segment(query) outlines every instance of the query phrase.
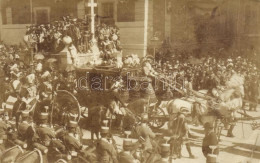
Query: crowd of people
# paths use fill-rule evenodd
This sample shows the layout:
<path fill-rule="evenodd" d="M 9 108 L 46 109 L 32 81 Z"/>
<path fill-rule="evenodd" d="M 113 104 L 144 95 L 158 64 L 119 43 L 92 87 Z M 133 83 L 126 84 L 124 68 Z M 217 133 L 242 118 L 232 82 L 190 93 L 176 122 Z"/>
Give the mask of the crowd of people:
<path fill-rule="evenodd" d="M 8 149 L 14 145 L 9 142 L 15 142 L 21 147 L 27 145 L 26 150 L 36 152 L 35 148 L 40 149 L 43 154 L 45 159 L 54 162 L 60 159 L 67 161 L 74 160 L 90 162 L 167 162 L 171 159 L 182 158 L 181 145 L 185 144 L 190 158 L 196 158 L 192 152 L 190 143 L 188 139 L 189 133 L 188 124 L 185 119 L 186 115 L 185 109 L 180 111 L 171 118 L 168 125 L 168 131 L 163 135 L 171 138 L 164 143 L 158 142 L 159 137 L 149 125 L 149 115 L 146 113 L 141 113 L 139 123 L 133 124 L 131 134 L 123 132 L 124 138 L 121 151 L 117 149 L 118 142 L 113 139 L 114 129 L 107 125 L 111 119 L 107 118 L 100 119 L 92 118 L 90 124 L 94 123 L 100 125 L 95 128 L 97 135 L 97 140 L 90 143 L 86 146 L 83 142 L 82 125 L 77 121 L 78 113 L 65 113 L 60 117 L 61 125 L 55 126 L 50 120 L 53 115 L 51 111 L 54 106 L 54 100 L 55 95 L 58 90 L 66 90 L 77 97 L 80 96 L 76 81 L 77 81 L 75 69 L 71 68 L 61 71 L 56 67 L 55 60 L 51 61 L 42 57 L 35 58 L 34 63 L 28 64 L 21 58 L 20 53 L 25 50 L 20 47 L 7 46 L 2 43 L 0 51 L 1 55 L 1 99 L 3 104 L 0 110 L 0 150 L 5 153 L 1 158 L 3 163 L 5 160 L 12 159 L 21 162 L 25 159 L 34 159 L 29 157 L 19 157 L 20 151 L 14 148 L 5 152 Z M 164 81 L 174 81 L 173 86 L 168 83 L 167 88 L 157 91 L 153 86 L 155 97 L 160 101 L 186 96 L 193 96 L 195 91 L 204 89 L 209 90 L 207 96 L 218 97 L 218 92 L 224 89 L 227 85 L 226 83 L 233 74 L 237 74 L 243 78 L 245 91 L 241 96 L 245 99 L 244 104 L 249 103 L 249 110 L 256 111 L 259 94 L 259 85 L 258 80 L 260 76 L 259 72 L 255 65 L 244 58 L 239 57 L 233 58 L 218 59 L 211 57 L 204 58 L 195 63 L 191 63 L 191 59 L 182 60 L 176 56 L 166 60 L 159 60 L 155 61 L 146 57 L 143 61 L 140 68 L 142 73 L 139 75 L 151 78 L 160 78 Z M 36 34 L 39 39 L 43 38 L 49 45 L 38 40 L 38 49 L 44 49 L 52 47 L 56 50 L 58 46 L 48 40 L 53 37 L 57 41 L 55 34 L 59 40 L 63 35 L 70 35 L 73 39 L 73 44 L 78 45 L 82 44 L 79 37 L 70 31 L 80 31 L 77 22 L 65 17 L 63 22 L 56 22 L 56 25 L 47 25 L 28 28 L 28 34 Z M 105 108 L 119 120 L 115 127 L 119 127 L 120 131 L 125 131 L 122 127 L 123 119 L 121 115 L 126 115 L 120 107 L 127 107 L 127 103 L 121 100 L 121 92 L 112 86 L 108 96 L 104 97 L 108 100 Z M 213 129 L 213 124 L 207 123 L 204 125 L 206 134 L 202 146 L 202 151 L 206 158 L 215 162 L 215 158 L 218 154 L 218 150 L 211 149 L 212 145 L 217 147 L 218 141 L 217 136 Z M 98 27 L 97 33 L 99 46 L 107 46 L 107 40 L 114 42 L 118 50 L 120 50 L 119 35 L 116 28 L 103 25 Z M 233 137 L 234 124 L 227 136 Z M 139 140 L 133 143 L 128 137 L 129 135 Z M 104 51 L 106 60 L 109 54 L 105 47 Z M 101 116 L 103 109 L 98 109 L 97 115 Z M 124 82 L 120 80 L 116 82 L 113 86 L 117 87 L 118 82 Z M 139 98 L 147 97 L 146 95 L 142 96 L 142 91 Z M 148 90 L 149 95 L 154 92 Z M 153 100 L 149 96 L 149 102 Z M 46 149 L 50 150 L 46 155 Z M 150 87 L 153 80 L 147 80 L 151 83 Z M 55 33 L 50 34 L 53 29 Z M 176 91 L 177 88 L 182 91 Z M 83 36 L 80 32 L 78 35 Z"/>
<path fill-rule="evenodd" d="M 35 52 L 39 52 L 58 53 L 65 47 L 62 41 L 63 37 L 68 36 L 72 38 L 72 43 L 77 49 L 79 53 L 88 53 L 92 52 L 92 46 L 95 44 L 92 38 L 92 34 L 89 27 L 90 22 L 86 20 L 78 19 L 67 16 L 62 19 L 63 20 L 53 22 L 48 24 L 34 25 L 28 26 L 26 32 L 25 41 L 33 47 Z M 103 24 L 95 26 L 95 39 L 97 42 L 98 47 L 103 56 L 107 58 L 115 52 L 121 50 L 119 29 L 115 26 Z"/>

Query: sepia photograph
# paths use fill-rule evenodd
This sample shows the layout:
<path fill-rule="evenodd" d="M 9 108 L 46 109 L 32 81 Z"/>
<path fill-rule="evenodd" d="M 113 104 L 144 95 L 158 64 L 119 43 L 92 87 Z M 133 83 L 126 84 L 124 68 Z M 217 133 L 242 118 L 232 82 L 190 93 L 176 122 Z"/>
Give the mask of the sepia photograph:
<path fill-rule="evenodd" d="M 260 0 L 0 0 L 0 163 L 260 163 Z"/>

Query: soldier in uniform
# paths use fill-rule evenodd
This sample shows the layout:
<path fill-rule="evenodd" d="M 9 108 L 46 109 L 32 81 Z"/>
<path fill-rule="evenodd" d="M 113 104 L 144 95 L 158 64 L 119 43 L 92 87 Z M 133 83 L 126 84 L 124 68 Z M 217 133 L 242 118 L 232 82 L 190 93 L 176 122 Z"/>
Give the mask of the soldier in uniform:
<path fill-rule="evenodd" d="M 29 112 L 25 110 L 23 111 L 21 111 L 21 121 L 17 126 L 19 127 L 17 128 L 18 134 L 18 139 L 22 140 L 23 141 L 27 142 L 27 144 L 31 145 L 33 140 L 34 132 L 34 130 L 32 124 L 29 123 Z"/>
<path fill-rule="evenodd" d="M 65 145 L 66 149 L 73 158 L 74 160 L 78 156 L 78 152 L 80 152 L 81 151 L 83 146 L 82 143 L 81 138 L 82 140 L 82 132 L 81 134 L 78 130 L 78 123 L 75 119 L 71 118 L 69 118 L 66 125 L 67 125 L 67 130 L 63 135 L 62 139 Z"/>
<path fill-rule="evenodd" d="M 216 163 L 217 161 L 217 157 L 219 153 L 218 144 L 218 139 L 216 133 L 214 133 L 213 126 L 214 125 L 208 122 L 204 124 L 205 134 L 205 136 L 203 140 L 202 147 L 202 151 L 204 155 L 206 158 L 206 162 L 209 163 Z"/>
<path fill-rule="evenodd" d="M 140 142 L 142 142 L 143 150 L 152 150 L 153 148 L 153 144 L 152 139 L 156 138 L 154 133 L 151 129 L 147 124 L 148 120 L 148 115 L 147 113 L 143 113 L 141 116 L 141 124 L 137 125 L 134 130 L 134 132 L 139 139 L 143 141 Z"/>
<path fill-rule="evenodd" d="M 51 143 L 52 139 L 56 138 L 54 130 L 51 127 L 48 123 L 49 117 L 49 116 L 48 112 L 41 112 L 39 116 L 39 121 L 38 121 L 39 123 L 36 129 L 36 132 L 39 137 L 39 143 L 47 147 L 49 147 Z"/>
<path fill-rule="evenodd" d="M 184 143 L 186 144 L 186 148 L 189 154 L 190 159 L 191 158 L 195 158 L 191 151 L 190 143 L 188 140 L 188 132 L 189 130 L 185 119 L 185 115 L 183 111 L 184 109 L 181 108 L 181 110 L 175 118 L 169 120 L 168 126 L 170 133 L 172 136 L 170 142 L 171 140 L 171 153 L 178 155 L 176 156 L 180 158 L 182 157 L 181 152 L 181 147 L 182 143 Z"/>
<path fill-rule="evenodd" d="M 173 162 L 169 159 L 172 159 L 168 156 L 170 156 L 170 144 L 162 144 L 161 147 L 161 159 L 155 162 L 156 163 L 171 163 Z"/>
<path fill-rule="evenodd" d="M 111 141 L 111 140 L 108 139 L 109 132 L 109 128 L 107 127 L 101 127 L 101 132 L 100 130 L 101 135 L 101 139 L 98 140 L 96 149 L 97 153 L 98 162 L 103 163 L 118 163 L 117 156 L 117 152 Z"/>
<path fill-rule="evenodd" d="M 118 155 L 118 162 L 127 163 L 135 163 L 140 162 L 138 161 L 132 156 L 131 151 L 133 144 L 132 145 L 132 140 L 130 139 L 124 139 L 123 144 L 123 151 L 121 151 Z"/>

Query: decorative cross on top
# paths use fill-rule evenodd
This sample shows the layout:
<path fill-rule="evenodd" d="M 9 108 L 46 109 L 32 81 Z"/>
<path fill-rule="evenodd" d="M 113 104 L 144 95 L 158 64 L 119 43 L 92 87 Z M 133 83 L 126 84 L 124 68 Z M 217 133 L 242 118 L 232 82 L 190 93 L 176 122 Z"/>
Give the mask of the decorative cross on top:
<path fill-rule="evenodd" d="M 93 35 L 92 34 L 92 39 L 96 38 L 95 37 L 94 35 L 95 33 L 95 23 L 94 25 L 95 21 L 95 18 L 94 7 L 97 7 L 97 3 L 94 2 L 94 0 L 91 0 L 89 4 L 88 2 L 88 7 L 92 8 L 91 9 L 91 32 Z"/>

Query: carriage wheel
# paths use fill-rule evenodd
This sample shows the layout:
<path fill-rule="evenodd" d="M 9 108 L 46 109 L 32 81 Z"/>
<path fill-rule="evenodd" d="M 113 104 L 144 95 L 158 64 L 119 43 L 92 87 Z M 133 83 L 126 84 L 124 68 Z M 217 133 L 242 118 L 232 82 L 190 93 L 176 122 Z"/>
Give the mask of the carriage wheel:
<path fill-rule="evenodd" d="M 150 127 L 157 129 L 161 128 L 166 123 L 166 119 L 167 119 L 166 115 L 163 109 L 161 108 L 151 108 L 151 110 L 150 108 L 148 112 L 149 118 L 149 123 Z"/>

